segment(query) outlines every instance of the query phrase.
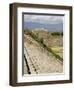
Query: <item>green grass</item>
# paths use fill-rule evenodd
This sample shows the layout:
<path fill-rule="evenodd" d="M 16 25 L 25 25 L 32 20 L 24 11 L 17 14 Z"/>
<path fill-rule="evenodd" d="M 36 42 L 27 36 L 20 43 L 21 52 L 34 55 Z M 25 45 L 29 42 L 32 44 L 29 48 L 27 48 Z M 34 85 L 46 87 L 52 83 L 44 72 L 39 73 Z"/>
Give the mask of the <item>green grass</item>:
<path fill-rule="evenodd" d="M 55 47 L 50 47 L 52 51 L 58 55 L 62 58 L 63 58 L 63 47 L 61 46 L 53 46 Z"/>

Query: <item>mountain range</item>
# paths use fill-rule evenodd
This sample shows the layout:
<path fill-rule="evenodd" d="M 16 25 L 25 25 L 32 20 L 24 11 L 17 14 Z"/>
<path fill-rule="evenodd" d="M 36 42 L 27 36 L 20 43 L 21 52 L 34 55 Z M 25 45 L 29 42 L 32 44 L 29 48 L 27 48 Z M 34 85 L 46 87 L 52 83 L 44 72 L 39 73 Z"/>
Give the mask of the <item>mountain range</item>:
<path fill-rule="evenodd" d="M 24 29 L 31 29 L 40 28 L 44 28 L 51 32 L 63 32 L 63 23 L 44 23 L 32 22 L 24 22 Z"/>

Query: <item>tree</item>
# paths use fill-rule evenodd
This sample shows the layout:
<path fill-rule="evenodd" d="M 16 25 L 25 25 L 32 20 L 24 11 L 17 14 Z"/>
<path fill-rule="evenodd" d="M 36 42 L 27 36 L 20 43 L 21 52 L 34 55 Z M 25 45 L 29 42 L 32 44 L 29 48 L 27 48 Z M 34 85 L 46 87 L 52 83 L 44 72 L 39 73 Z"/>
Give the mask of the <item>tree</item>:
<path fill-rule="evenodd" d="M 40 38 L 40 41 L 43 45 L 43 38 Z"/>

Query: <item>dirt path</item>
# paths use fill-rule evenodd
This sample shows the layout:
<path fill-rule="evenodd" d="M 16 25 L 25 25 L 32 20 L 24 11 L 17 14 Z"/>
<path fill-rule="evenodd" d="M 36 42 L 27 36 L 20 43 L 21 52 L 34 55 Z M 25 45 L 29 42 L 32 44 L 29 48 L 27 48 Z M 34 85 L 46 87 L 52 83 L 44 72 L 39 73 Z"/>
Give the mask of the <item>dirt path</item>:
<path fill-rule="evenodd" d="M 53 54 L 49 52 L 42 47 L 41 47 L 39 43 L 37 42 L 32 38 L 28 35 L 25 35 L 24 44 L 24 53 L 26 57 L 27 61 L 31 74 L 41 74 L 45 73 L 43 74 L 50 73 L 62 73 L 63 71 L 63 64 L 59 61 L 61 60 L 56 60 L 55 56 L 51 55 Z M 27 70 L 26 64 L 24 59 L 24 74 L 26 74 L 28 73 Z"/>

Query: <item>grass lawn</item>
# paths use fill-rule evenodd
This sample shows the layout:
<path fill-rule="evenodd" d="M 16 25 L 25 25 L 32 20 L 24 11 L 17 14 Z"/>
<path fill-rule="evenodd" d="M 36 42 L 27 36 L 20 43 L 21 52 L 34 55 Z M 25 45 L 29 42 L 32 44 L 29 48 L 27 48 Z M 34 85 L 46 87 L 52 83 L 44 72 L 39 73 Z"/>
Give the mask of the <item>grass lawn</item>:
<path fill-rule="evenodd" d="M 52 46 L 54 47 L 50 47 L 53 52 L 58 55 L 62 58 L 63 58 L 63 47 L 61 46 L 62 47 L 58 46 Z"/>

